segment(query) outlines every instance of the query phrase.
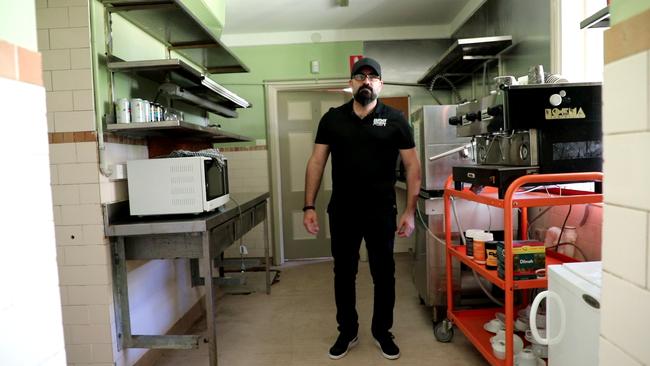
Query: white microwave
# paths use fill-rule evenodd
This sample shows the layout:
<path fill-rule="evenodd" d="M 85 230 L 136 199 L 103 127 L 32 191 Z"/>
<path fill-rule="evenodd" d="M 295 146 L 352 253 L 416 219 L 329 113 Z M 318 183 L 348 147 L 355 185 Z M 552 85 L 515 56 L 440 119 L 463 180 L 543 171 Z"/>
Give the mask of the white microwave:
<path fill-rule="evenodd" d="M 127 171 L 130 215 L 137 215 L 194 214 L 213 210 L 229 202 L 228 167 L 225 158 L 223 166 L 212 158 L 200 156 L 163 158 L 127 161 Z"/>

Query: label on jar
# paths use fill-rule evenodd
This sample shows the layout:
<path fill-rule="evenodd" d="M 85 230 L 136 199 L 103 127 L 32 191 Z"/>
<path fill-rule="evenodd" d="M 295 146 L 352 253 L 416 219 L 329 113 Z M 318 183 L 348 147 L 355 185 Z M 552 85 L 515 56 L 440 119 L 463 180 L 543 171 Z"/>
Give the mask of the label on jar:
<path fill-rule="evenodd" d="M 474 261 L 477 263 L 481 264 L 485 264 L 486 262 L 485 242 L 481 240 L 475 239 L 473 241 L 473 249 Z"/>
<path fill-rule="evenodd" d="M 486 261 L 486 268 L 489 269 L 496 270 L 498 266 L 497 246 L 497 242 L 491 241 L 485 243 Z"/>
<path fill-rule="evenodd" d="M 142 99 L 136 98 L 130 100 L 131 112 L 131 122 L 146 122 L 145 107 Z"/>
<path fill-rule="evenodd" d="M 466 237 L 466 254 L 469 258 L 473 258 L 473 238 L 469 237 Z"/>

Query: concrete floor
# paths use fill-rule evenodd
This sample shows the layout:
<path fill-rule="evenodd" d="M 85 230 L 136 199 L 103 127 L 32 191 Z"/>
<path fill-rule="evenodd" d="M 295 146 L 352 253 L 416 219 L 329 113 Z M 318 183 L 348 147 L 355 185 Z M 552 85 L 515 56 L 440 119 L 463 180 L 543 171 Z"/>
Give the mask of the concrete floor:
<path fill-rule="evenodd" d="M 352 365 L 356 366 L 377 365 L 434 365 L 445 366 L 476 365 L 488 365 L 465 337 L 457 329 L 452 343 L 438 343 L 433 336 L 430 309 L 421 305 L 411 277 L 412 262 L 408 254 L 397 254 L 396 259 L 396 301 L 393 332 L 401 351 L 401 357 L 393 362 L 383 358 L 375 344 L 370 333 L 373 286 L 367 263 L 361 262 L 357 282 L 357 306 L 360 319 L 359 344 L 340 360 L 329 360 L 327 353 L 337 336 L 333 290 L 332 261 L 311 261 L 289 262 L 281 268 L 280 281 L 272 286 L 272 292 L 270 296 L 260 291 L 249 295 L 225 295 L 219 301 L 217 321 L 219 366 L 265 366 Z M 208 352 L 206 343 L 197 350 L 170 350 L 157 362 L 156 366 L 197 365 L 208 365 Z M 206 325 L 204 320 L 195 325 L 192 334 L 205 333 Z"/>

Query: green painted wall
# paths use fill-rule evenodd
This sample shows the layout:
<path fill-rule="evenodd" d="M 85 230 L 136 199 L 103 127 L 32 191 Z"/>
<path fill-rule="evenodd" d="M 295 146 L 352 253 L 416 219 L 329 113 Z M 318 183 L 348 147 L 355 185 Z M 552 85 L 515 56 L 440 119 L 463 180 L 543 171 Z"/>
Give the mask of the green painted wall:
<path fill-rule="evenodd" d="M 650 0 L 612 0 L 610 4 L 610 17 L 611 25 L 617 24 L 629 18 L 639 14 L 650 9 Z"/>
<path fill-rule="evenodd" d="M 27 49 L 34 51 L 38 51 L 37 41 L 36 22 L 35 1 L 31 0 L 25 1 L 0 0 L 0 39 Z"/>
<path fill-rule="evenodd" d="M 318 79 L 325 79 L 338 78 L 349 79 L 349 56 L 363 53 L 363 42 L 347 42 L 300 44 L 241 47 L 232 47 L 232 51 L 238 57 L 250 68 L 250 73 L 213 75 L 213 79 L 225 87 L 252 103 L 252 108 L 244 110 L 239 110 L 239 118 L 235 119 L 218 118 L 217 123 L 221 124 L 224 129 L 257 139 L 266 139 L 266 110 L 263 82 L 268 81 L 297 80 L 312 80 L 316 78 L 310 72 L 310 62 L 317 59 L 320 63 L 320 73 L 316 75 Z"/>

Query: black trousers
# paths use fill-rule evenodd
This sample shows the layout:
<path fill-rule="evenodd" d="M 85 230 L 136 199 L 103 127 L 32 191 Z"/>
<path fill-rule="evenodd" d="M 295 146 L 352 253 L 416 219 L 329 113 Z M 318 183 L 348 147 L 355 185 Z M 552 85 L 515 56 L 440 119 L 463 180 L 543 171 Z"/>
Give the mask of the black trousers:
<path fill-rule="evenodd" d="M 358 328 L 358 315 L 356 309 L 356 289 L 355 285 L 358 268 L 359 252 L 361 241 L 365 239 L 368 255 L 369 264 L 374 286 L 374 304 L 371 330 L 376 339 L 386 336 L 393 324 L 393 311 L 395 300 L 395 265 L 393 253 L 396 224 L 396 211 L 393 207 L 389 210 L 356 210 L 333 210 L 329 212 L 332 255 L 334 259 L 334 281 L 335 299 L 337 310 L 336 318 L 339 332 L 344 335 L 352 336 L 357 334 Z"/>

